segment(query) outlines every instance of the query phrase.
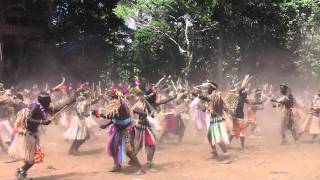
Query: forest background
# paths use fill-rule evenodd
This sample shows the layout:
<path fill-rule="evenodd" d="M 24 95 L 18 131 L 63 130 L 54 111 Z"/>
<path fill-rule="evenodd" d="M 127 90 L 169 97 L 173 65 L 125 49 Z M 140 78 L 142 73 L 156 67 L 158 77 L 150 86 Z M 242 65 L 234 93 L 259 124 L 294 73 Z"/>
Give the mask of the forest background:
<path fill-rule="evenodd" d="M 0 42 L 1 46 L 0 69 L 0 80 L 11 86 L 27 80 L 36 82 L 55 81 L 60 78 L 60 73 L 72 80 L 94 81 L 130 81 L 134 74 L 149 82 L 155 82 L 164 74 L 170 75 L 175 78 L 180 77 L 194 83 L 210 78 L 225 87 L 237 82 L 247 74 L 253 75 L 256 83 L 272 83 L 289 82 L 304 88 L 310 85 L 316 86 L 320 78 L 320 0 L 314 0 L 44 0 L 16 1 L 3 0 L 0 4 Z M 26 33 L 26 28 L 41 29 L 43 33 Z M 16 33 L 6 30 L 8 26 L 21 31 Z"/>

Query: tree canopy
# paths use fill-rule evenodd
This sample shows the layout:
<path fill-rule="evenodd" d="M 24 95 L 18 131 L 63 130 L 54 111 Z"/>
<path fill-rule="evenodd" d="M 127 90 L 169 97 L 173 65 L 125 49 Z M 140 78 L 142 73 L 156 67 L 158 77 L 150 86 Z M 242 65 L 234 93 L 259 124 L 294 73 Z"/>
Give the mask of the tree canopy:
<path fill-rule="evenodd" d="M 115 78 L 128 79 L 134 75 L 140 76 L 148 80 L 153 81 L 163 74 L 182 77 L 190 80 L 213 79 L 225 84 L 230 81 L 235 81 L 244 75 L 249 73 L 258 77 L 278 75 L 285 77 L 298 77 L 307 80 L 318 80 L 320 75 L 320 0 L 204 0 L 200 1 L 190 0 L 97 0 L 93 1 L 79 0 L 54 0 L 52 4 L 49 29 L 50 37 L 48 41 L 55 49 L 59 62 L 64 66 L 71 66 L 85 69 L 75 73 L 83 77 L 94 76 Z"/>

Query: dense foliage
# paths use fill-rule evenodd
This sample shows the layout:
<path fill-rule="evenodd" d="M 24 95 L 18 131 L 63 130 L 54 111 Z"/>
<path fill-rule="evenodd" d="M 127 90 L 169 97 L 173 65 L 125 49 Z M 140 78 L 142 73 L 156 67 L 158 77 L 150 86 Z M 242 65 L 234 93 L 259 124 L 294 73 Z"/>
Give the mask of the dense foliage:
<path fill-rule="evenodd" d="M 54 0 L 51 21 L 51 38 L 50 42 L 54 44 L 58 51 L 60 61 L 66 65 L 71 62 L 87 68 L 78 72 L 85 77 L 98 75 L 102 78 L 111 77 L 116 78 L 119 74 L 121 79 L 128 79 L 134 74 L 153 81 L 163 74 L 169 74 L 195 80 L 208 78 L 223 82 L 237 81 L 241 76 L 248 73 L 262 78 L 265 74 L 276 76 L 280 75 L 284 77 L 299 76 L 307 80 L 315 80 L 320 78 L 320 0 L 204 0 L 200 1 L 192 0 L 96 0 L 92 1 L 82 0 Z"/>

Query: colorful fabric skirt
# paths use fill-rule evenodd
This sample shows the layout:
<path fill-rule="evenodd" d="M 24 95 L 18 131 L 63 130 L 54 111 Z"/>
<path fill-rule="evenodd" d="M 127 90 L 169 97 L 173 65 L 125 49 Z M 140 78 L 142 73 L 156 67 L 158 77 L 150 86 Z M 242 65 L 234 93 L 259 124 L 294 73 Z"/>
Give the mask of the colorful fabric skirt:
<path fill-rule="evenodd" d="M 247 112 L 247 117 L 248 123 L 256 124 L 256 116 L 257 112 L 251 107 L 248 107 Z"/>
<path fill-rule="evenodd" d="M 133 147 L 133 127 L 130 122 L 125 128 L 118 128 L 116 124 L 112 124 L 109 128 L 108 135 L 109 133 L 109 141 L 106 148 L 109 155 L 111 155 L 113 159 L 115 164 L 120 165 L 124 163 L 125 161 L 126 155 L 134 150 Z"/>
<path fill-rule="evenodd" d="M 173 114 L 167 114 L 164 118 L 164 131 L 172 133 L 176 133 L 177 127 L 177 119 L 176 115 L 172 113 Z"/>
<path fill-rule="evenodd" d="M 9 121 L 7 120 L 1 120 L 0 118 L 0 138 L 3 143 L 10 143 L 12 139 L 13 130 L 11 126 Z"/>
<path fill-rule="evenodd" d="M 220 115 L 219 117 L 211 118 L 210 124 L 208 130 L 207 136 L 209 141 L 210 141 L 212 145 L 219 143 L 229 144 L 229 137 L 228 135 L 226 126 L 224 121 L 222 117 Z"/>
<path fill-rule="evenodd" d="M 233 131 L 232 135 L 237 137 L 237 138 L 241 137 L 245 137 L 245 124 L 244 119 L 240 119 L 238 118 L 234 123 Z"/>
<path fill-rule="evenodd" d="M 143 126 L 139 124 L 135 126 L 135 132 L 134 130 L 135 135 L 134 140 L 134 146 L 135 150 L 134 151 L 136 155 L 141 148 L 145 149 L 145 146 L 155 146 L 156 144 L 156 139 L 154 134 L 151 128 L 147 126 Z"/>
<path fill-rule="evenodd" d="M 39 144 L 40 144 L 39 138 L 38 138 L 37 134 L 32 133 L 27 130 L 24 128 L 20 128 L 17 132 L 12 143 L 9 148 L 8 152 L 11 157 L 17 160 L 22 160 L 26 162 L 34 164 L 34 163 L 38 163 L 42 162 L 44 158 L 44 154 Z"/>

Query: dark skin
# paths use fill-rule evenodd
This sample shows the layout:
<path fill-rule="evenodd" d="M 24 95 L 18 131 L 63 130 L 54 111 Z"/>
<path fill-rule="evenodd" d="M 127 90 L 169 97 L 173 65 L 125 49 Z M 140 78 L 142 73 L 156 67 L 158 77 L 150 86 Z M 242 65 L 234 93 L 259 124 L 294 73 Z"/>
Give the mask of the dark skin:
<path fill-rule="evenodd" d="M 159 101 L 156 100 L 156 92 L 152 92 L 154 93 L 151 93 L 145 97 L 150 105 L 151 106 L 146 105 L 145 109 L 142 109 L 137 107 L 132 111 L 135 113 L 139 115 L 139 124 L 143 125 L 144 126 L 149 126 L 149 124 L 147 118 L 148 115 L 154 117 L 153 110 L 155 108 L 159 107 L 159 106 L 167 103 L 173 100 L 178 96 L 176 95 L 173 97 L 172 97 Z M 149 168 L 151 168 L 154 155 L 155 151 L 155 147 L 153 144 L 152 146 L 148 146 L 147 155 L 147 159 Z"/>
<path fill-rule="evenodd" d="M 292 103 L 288 100 L 290 99 L 286 99 L 282 101 L 280 101 L 275 99 L 271 99 L 272 102 L 276 102 L 277 103 L 285 106 L 287 108 L 285 109 L 289 109 L 292 107 Z"/>
<path fill-rule="evenodd" d="M 121 104 L 118 110 L 118 114 L 111 114 L 105 115 L 101 113 L 96 117 L 99 117 L 104 119 L 108 119 L 108 122 L 105 124 L 100 126 L 101 129 L 105 129 L 106 128 L 112 124 L 113 124 L 112 119 L 116 119 L 120 121 L 123 120 L 125 120 L 130 117 L 130 113 L 129 113 L 127 108 L 123 101 L 121 100 L 120 99 L 121 103 Z M 97 115 L 97 112 L 95 111 L 92 112 L 93 115 Z M 113 97 L 113 99 L 117 99 L 117 97 Z"/>
<path fill-rule="evenodd" d="M 220 103 L 219 104 L 215 104 L 215 107 L 212 109 L 215 109 L 215 113 L 218 115 L 223 116 L 223 111 L 229 112 L 229 108 L 228 110 L 227 106 L 222 98 L 223 97 L 220 97 L 220 101 L 219 101 Z M 204 101 L 209 102 L 210 102 L 210 100 L 209 96 L 203 95 L 201 95 L 194 90 L 194 91 L 191 92 L 191 95 L 195 97 L 197 97 Z M 216 88 L 209 87 L 207 91 L 207 95 L 208 93 L 209 95 L 213 93 L 213 92 L 217 90 Z M 212 114 L 213 118 L 215 115 L 216 114 Z"/>
<path fill-rule="evenodd" d="M 239 99 L 235 112 L 234 111 L 235 120 L 239 119 L 243 119 L 244 117 L 244 113 L 243 108 L 244 110 L 244 105 L 245 103 L 251 105 L 255 105 L 262 104 L 262 102 L 251 102 L 247 97 L 246 92 L 242 92 L 240 93 L 239 94 Z M 245 137 L 240 137 L 241 147 L 243 150 L 245 147 Z M 232 141 L 233 137 L 233 135 L 231 135 L 230 138 L 230 142 Z M 234 126 L 236 125 L 236 121 L 234 121 Z"/>
<path fill-rule="evenodd" d="M 176 113 L 176 123 L 177 121 L 176 129 L 174 133 L 175 134 L 179 136 L 179 141 L 180 143 L 182 139 L 185 131 L 185 126 L 184 124 L 180 113 Z M 188 98 L 186 93 L 181 93 L 177 98 L 175 101 L 175 106 L 184 105 L 184 99 Z M 165 131 L 164 131 L 161 136 L 159 141 L 162 142 L 162 140 L 171 132 Z"/>
<path fill-rule="evenodd" d="M 257 102 L 261 101 L 263 105 L 267 100 L 267 98 L 263 98 L 261 93 L 256 93 L 254 99 L 255 97 L 255 102 Z M 248 129 L 250 125 L 252 126 L 251 129 L 251 133 L 252 135 L 257 126 L 257 124 L 247 123 L 246 125 L 246 129 Z M 260 110 L 262 109 L 257 109 Z M 256 109 L 255 111 L 257 111 Z"/>
<path fill-rule="evenodd" d="M 145 110 L 140 108 L 137 108 L 137 107 L 132 111 L 135 113 L 139 115 L 139 119 L 141 120 L 146 118 L 148 114 L 152 111 L 149 106 L 148 107 L 147 105 Z M 160 106 L 161 105 L 166 104 L 170 102 L 176 98 L 178 96 L 176 95 L 173 97 L 169 97 L 171 98 L 164 99 L 160 101 L 153 101 L 155 102 L 151 101 L 152 102 L 148 101 L 148 102 L 154 109 Z M 154 116 L 152 113 L 151 116 Z"/>
<path fill-rule="evenodd" d="M 212 109 L 215 109 L 215 114 L 212 114 L 213 117 L 217 115 L 221 116 L 223 115 L 223 111 L 227 110 L 227 107 L 225 103 L 221 97 L 220 99 L 220 103 L 215 105 L 216 106 Z M 201 95 L 197 97 L 201 98 L 199 99 L 209 102 L 210 100 L 207 96 Z"/>
<path fill-rule="evenodd" d="M 288 91 L 288 87 L 286 87 L 280 86 L 280 91 L 284 98 L 278 100 L 276 99 L 271 99 L 272 102 L 275 102 L 279 104 L 284 106 L 286 111 L 285 113 L 288 113 L 289 119 L 288 126 L 290 126 L 290 130 L 295 141 L 298 141 L 299 137 L 299 135 L 296 130 L 297 129 L 293 128 L 294 121 L 293 120 L 293 113 L 291 109 L 294 105 L 295 101 L 293 95 Z M 285 132 L 281 132 L 282 140 L 281 144 L 286 144 L 286 136 Z"/>
<path fill-rule="evenodd" d="M 223 116 L 223 112 L 226 111 L 228 112 L 229 111 L 222 97 L 220 97 L 220 99 L 219 103 L 213 105 L 215 106 L 213 107 L 214 111 L 215 112 L 211 113 L 211 117 L 222 116 Z M 212 145 L 211 141 L 211 137 L 209 135 L 207 138 L 211 147 L 214 158 L 218 158 L 219 156 L 217 150 L 216 145 Z M 195 92 L 192 92 L 192 95 L 199 98 L 204 101 L 209 102 L 210 102 L 210 98 L 207 96 L 203 95 L 199 95 Z M 219 145 L 221 149 L 224 153 L 227 153 L 227 148 L 225 144 L 223 143 L 219 143 Z M 209 89 L 208 92 L 208 94 L 212 94 L 217 89 Z"/>
<path fill-rule="evenodd" d="M 46 117 L 47 114 L 53 115 L 58 112 L 63 108 L 68 105 L 70 105 L 74 103 L 77 97 L 73 96 L 60 103 L 55 104 L 54 106 L 50 106 L 42 111 L 39 106 L 33 106 L 30 112 L 31 112 L 29 117 L 28 120 L 28 125 L 26 128 L 31 132 L 37 132 L 37 129 L 39 125 L 48 125 L 52 122 L 51 121 L 50 119 L 46 119 L 44 122 L 42 118 Z M 17 175 L 25 177 L 27 172 L 34 164 L 29 162 L 24 162 L 24 165 L 18 170 Z"/>
<path fill-rule="evenodd" d="M 48 125 L 52 122 L 51 121 L 50 119 L 43 121 L 40 119 L 46 116 L 46 114 L 48 114 L 52 116 L 66 106 L 73 104 L 75 102 L 76 98 L 75 96 L 71 96 L 71 97 L 62 102 L 49 106 L 50 107 L 44 110 L 45 111 L 40 111 L 39 107 L 37 106 L 33 106 L 30 110 L 30 115 L 28 119 L 28 124 L 27 129 L 31 131 L 32 132 L 36 132 L 38 128 L 39 125 Z"/>
<path fill-rule="evenodd" d="M 275 102 L 282 105 L 287 109 L 289 109 L 293 107 L 294 103 L 294 99 L 292 95 L 289 91 L 289 88 L 285 86 L 280 85 L 282 86 L 280 86 L 280 91 L 283 96 L 285 96 L 287 97 L 281 100 L 279 100 L 272 98 L 271 101 L 274 102 Z"/>
<path fill-rule="evenodd" d="M 124 102 L 121 102 L 121 104 L 118 110 L 118 114 L 109 114 L 106 116 L 102 114 L 99 115 L 99 117 L 106 119 L 108 119 L 108 122 L 105 124 L 100 126 L 101 129 L 104 129 L 113 124 L 112 119 L 117 119 L 115 120 L 120 121 L 128 119 L 130 116 L 130 112 L 129 112 L 127 107 Z M 141 165 L 139 161 L 132 151 L 128 152 L 127 151 L 127 155 L 130 159 L 131 164 L 132 164 L 140 168 L 141 168 Z M 120 129 L 124 129 L 129 125 L 118 125 L 117 123 L 116 128 Z M 115 167 L 114 171 L 117 171 L 119 168 L 120 167 Z M 93 114 L 96 115 L 96 113 L 94 110 Z M 113 99 L 116 99 L 118 97 L 113 97 Z M 121 99 L 120 101 L 122 101 Z"/>

